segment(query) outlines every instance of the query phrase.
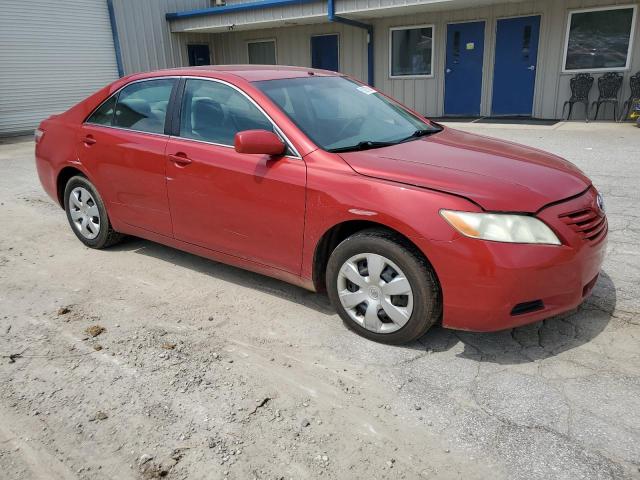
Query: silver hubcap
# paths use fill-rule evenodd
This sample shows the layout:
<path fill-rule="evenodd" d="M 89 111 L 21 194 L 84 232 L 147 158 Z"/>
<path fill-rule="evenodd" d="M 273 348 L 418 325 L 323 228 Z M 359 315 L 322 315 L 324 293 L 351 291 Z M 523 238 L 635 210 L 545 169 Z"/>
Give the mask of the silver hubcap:
<path fill-rule="evenodd" d="M 337 287 L 340 301 L 350 318 L 368 330 L 378 333 L 391 333 L 403 327 L 411 317 L 413 306 L 413 295 L 410 283 L 400 268 L 390 260 L 381 255 L 370 253 L 362 253 L 349 258 L 342 266 L 339 272 L 337 280 Z"/>
<path fill-rule="evenodd" d="M 82 187 L 76 187 L 71 192 L 69 198 L 69 204 L 70 214 L 74 226 L 81 235 L 87 239 L 93 239 L 98 236 L 100 229 L 100 217 L 98 208 L 95 200 L 88 190 Z"/>

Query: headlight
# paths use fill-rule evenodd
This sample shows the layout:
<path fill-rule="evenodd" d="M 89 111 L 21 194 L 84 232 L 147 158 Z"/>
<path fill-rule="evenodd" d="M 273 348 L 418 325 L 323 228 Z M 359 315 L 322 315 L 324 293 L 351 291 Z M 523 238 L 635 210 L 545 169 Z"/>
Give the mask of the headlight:
<path fill-rule="evenodd" d="M 540 220 L 532 216 L 507 214 L 482 213 L 441 210 L 440 213 L 450 225 L 463 235 L 473 238 L 502 242 L 516 243 L 560 245 L 561 243 L 552 230 Z"/>

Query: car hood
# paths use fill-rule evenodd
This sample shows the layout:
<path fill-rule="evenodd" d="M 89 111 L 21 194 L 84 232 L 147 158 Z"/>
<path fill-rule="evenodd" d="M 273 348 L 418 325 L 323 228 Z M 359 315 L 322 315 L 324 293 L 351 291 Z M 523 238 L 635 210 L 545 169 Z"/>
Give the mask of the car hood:
<path fill-rule="evenodd" d="M 443 191 L 468 198 L 488 211 L 536 212 L 546 205 L 579 194 L 588 188 L 591 182 L 579 169 L 569 162 L 557 156 L 537 149 L 483 136 L 446 128 L 437 134 L 392 146 L 356 152 L 340 153 L 343 159 L 358 173 L 368 176 Z"/>

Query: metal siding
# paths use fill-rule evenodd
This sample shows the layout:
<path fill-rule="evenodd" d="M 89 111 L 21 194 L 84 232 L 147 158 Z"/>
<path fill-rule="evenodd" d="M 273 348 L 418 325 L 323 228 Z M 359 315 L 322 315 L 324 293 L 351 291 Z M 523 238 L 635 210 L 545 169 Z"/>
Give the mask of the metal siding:
<path fill-rule="evenodd" d="M 612 5 L 638 4 L 638 1 L 558 0 L 546 0 L 499 4 L 475 8 L 410 13 L 412 15 L 368 19 L 375 27 L 375 82 L 377 87 L 418 111 L 430 116 L 443 116 L 444 92 L 444 76 L 446 45 L 446 23 L 479 20 L 486 20 L 484 66 L 481 114 L 487 116 L 491 114 L 491 107 L 496 23 L 499 18 L 541 14 L 541 24 L 536 83 L 533 110 L 534 116 L 542 118 L 560 118 L 564 101 L 570 96 L 569 80 L 573 74 L 562 74 L 563 51 L 568 11 L 572 9 Z M 434 78 L 420 79 L 389 79 L 389 28 L 396 26 L 408 26 L 422 24 L 435 24 Z M 631 68 L 624 73 L 624 85 L 619 99 L 625 100 L 629 94 L 628 77 L 640 69 L 640 29 L 636 18 L 635 38 L 633 44 Z M 391 0 L 358 0 L 359 8 L 378 6 Z M 592 99 L 598 96 L 595 85 L 591 95 Z M 581 112 L 577 111 L 576 118 L 580 118 Z"/>
<path fill-rule="evenodd" d="M 172 32 L 185 32 L 228 27 L 241 28 L 246 25 L 255 28 L 260 28 L 260 23 L 270 23 L 277 22 L 284 26 L 285 20 L 306 19 L 317 18 L 321 20 L 327 19 L 327 6 L 326 1 L 318 1 L 318 2 L 287 6 L 230 13 L 172 20 L 170 28 Z"/>
<path fill-rule="evenodd" d="M 188 65 L 187 45 L 191 43 L 198 44 L 207 44 L 212 52 L 211 35 L 192 33 L 177 35 L 171 33 L 169 24 L 165 18 L 165 13 L 192 10 L 210 7 L 210 0 L 113 0 L 121 47 L 124 70 L 126 74 Z"/>
<path fill-rule="evenodd" d="M 252 40 L 271 39 L 276 39 L 277 62 L 282 65 L 311 66 L 311 37 L 314 35 L 335 33 L 339 35 L 339 63 L 341 71 L 362 81 L 366 81 L 367 73 L 366 30 L 336 23 L 324 23 L 291 27 L 223 33 L 212 35 L 216 59 L 218 64 L 239 64 L 248 63 L 247 42 Z"/>
<path fill-rule="evenodd" d="M 63 2 L 11 0 L 3 0 L 0 18 L 0 63 L 2 69 L 0 75 L 0 136 L 30 131 L 36 127 L 40 121 L 52 114 L 61 112 L 118 77 L 115 53 L 106 0 L 67 0 Z"/>
<path fill-rule="evenodd" d="M 541 14 L 540 40 L 533 111 L 535 116 L 543 118 L 560 118 L 563 101 L 569 96 L 569 80 L 573 74 L 561 74 L 567 14 L 570 9 L 612 5 L 639 4 L 638 0 L 550 0 L 497 2 L 493 0 L 458 0 L 451 2 L 428 0 L 339 0 L 336 4 L 336 13 L 375 25 L 375 85 L 420 112 L 433 116 L 443 115 L 446 23 L 479 20 L 486 21 L 483 81 L 481 105 L 481 115 L 490 115 L 492 93 L 496 22 L 500 17 Z M 170 66 L 186 65 L 186 42 L 210 43 L 215 64 L 247 63 L 247 40 L 275 38 L 277 42 L 277 59 L 279 64 L 310 66 L 310 35 L 324 33 L 340 33 L 340 70 L 362 80 L 366 80 L 366 31 L 343 25 L 326 23 L 326 2 L 171 21 L 171 29 L 176 32 L 188 29 L 218 29 L 234 25 L 235 31 L 215 34 L 171 33 L 163 13 L 209 7 L 209 0 L 138 0 L 136 16 L 131 15 L 128 7 L 116 9 L 127 18 L 118 19 L 118 27 L 126 21 L 127 42 L 121 37 L 126 72 Z M 435 24 L 434 77 L 425 79 L 389 79 L 389 27 L 419 24 Z M 624 73 L 624 85 L 620 97 L 623 101 L 629 95 L 628 77 L 640 68 L 640 28 L 636 26 L 631 69 Z M 156 25 L 152 30 L 161 43 L 153 55 L 160 55 L 153 64 L 149 61 L 149 35 L 141 32 L 141 23 Z M 296 19 L 308 25 L 287 26 Z M 143 54 L 132 60 L 137 49 Z M 595 86 L 591 94 L 594 99 L 598 92 Z M 120 5 L 126 0 L 113 0 Z M 578 108 L 576 118 L 582 115 Z M 151 8 L 154 15 L 147 14 Z"/>

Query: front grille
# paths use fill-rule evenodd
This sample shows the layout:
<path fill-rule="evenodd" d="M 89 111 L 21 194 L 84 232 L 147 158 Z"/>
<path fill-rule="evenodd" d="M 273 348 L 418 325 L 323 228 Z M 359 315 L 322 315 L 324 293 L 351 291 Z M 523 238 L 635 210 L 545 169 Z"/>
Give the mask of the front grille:
<path fill-rule="evenodd" d="M 588 241 L 596 241 L 606 235 L 608 228 L 606 216 L 593 208 L 589 207 L 572 212 L 560 215 L 559 218 L 566 224 Z"/>

